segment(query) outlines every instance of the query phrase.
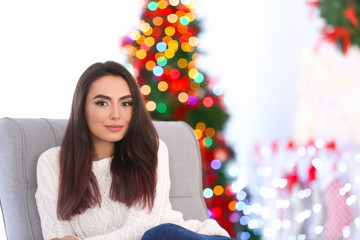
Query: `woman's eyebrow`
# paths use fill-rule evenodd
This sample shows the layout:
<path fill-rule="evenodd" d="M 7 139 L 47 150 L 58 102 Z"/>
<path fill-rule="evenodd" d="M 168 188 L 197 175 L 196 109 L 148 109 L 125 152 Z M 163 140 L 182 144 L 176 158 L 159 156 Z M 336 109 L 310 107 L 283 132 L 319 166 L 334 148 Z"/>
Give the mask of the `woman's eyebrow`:
<path fill-rule="evenodd" d="M 111 100 L 111 97 L 101 94 L 96 95 L 93 99 L 94 100 L 98 98 L 104 99 Z M 127 95 L 123 96 L 119 99 L 121 100 L 129 98 L 133 98 L 132 97 L 131 95 Z"/>
<path fill-rule="evenodd" d="M 122 97 L 119 99 L 121 100 L 129 98 L 132 98 L 132 96 L 130 95 L 126 95 Z"/>
<path fill-rule="evenodd" d="M 93 99 L 94 100 L 98 98 L 104 99 L 111 100 L 111 97 L 101 94 L 96 95 Z"/>

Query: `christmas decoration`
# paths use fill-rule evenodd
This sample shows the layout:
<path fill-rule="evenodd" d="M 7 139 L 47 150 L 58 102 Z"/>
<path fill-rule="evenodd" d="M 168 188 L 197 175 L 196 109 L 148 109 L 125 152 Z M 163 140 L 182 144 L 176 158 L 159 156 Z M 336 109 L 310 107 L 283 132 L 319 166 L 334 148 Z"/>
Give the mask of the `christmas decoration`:
<path fill-rule="evenodd" d="M 254 151 L 249 151 L 241 157 L 251 164 L 254 184 L 250 186 L 253 198 L 249 206 L 248 215 L 254 226 L 261 227 L 265 239 L 327 239 L 331 240 L 344 239 L 358 240 L 360 236 L 359 198 L 360 194 L 359 190 L 360 176 L 360 149 L 347 146 L 339 147 L 336 141 L 318 138 L 303 144 L 291 140 L 287 143 L 280 143 L 276 142 L 278 147 L 275 149 L 272 144 L 261 146 L 257 144 Z"/>
<path fill-rule="evenodd" d="M 233 151 L 227 144 L 221 133 L 228 118 L 224 101 L 223 91 L 220 85 L 213 81 L 197 67 L 196 61 L 199 56 L 198 48 L 200 41 L 198 37 L 200 30 L 200 25 L 194 13 L 194 2 L 190 0 L 158 0 L 154 1 L 144 1 L 144 6 L 138 29 L 131 32 L 124 38 L 121 44 L 127 55 L 129 64 L 125 65 L 135 76 L 138 81 L 146 101 L 146 106 L 154 120 L 183 120 L 191 125 L 199 142 L 203 160 L 202 164 L 204 173 L 204 187 L 203 194 L 205 198 L 210 217 L 215 219 L 234 237 L 238 231 L 248 239 L 254 234 L 251 230 L 247 229 L 247 225 L 240 225 L 239 220 L 243 211 L 236 206 L 238 202 L 230 184 L 230 178 L 226 171 L 228 163 L 233 156 Z"/>
<path fill-rule="evenodd" d="M 360 31 L 359 27 L 360 1 L 358 0 L 318 0 L 314 1 L 309 1 L 308 4 L 314 7 L 318 7 L 320 12 L 320 16 L 324 19 L 326 24 L 323 29 L 322 34 L 325 39 L 335 43 L 339 46 L 344 53 L 346 53 L 351 45 L 360 47 Z"/>

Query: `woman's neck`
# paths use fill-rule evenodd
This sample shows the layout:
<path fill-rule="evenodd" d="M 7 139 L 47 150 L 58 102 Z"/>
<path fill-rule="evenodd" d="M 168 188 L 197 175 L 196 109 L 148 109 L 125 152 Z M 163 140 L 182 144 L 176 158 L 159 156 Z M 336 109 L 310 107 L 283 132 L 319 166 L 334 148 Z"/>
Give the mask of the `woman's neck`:
<path fill-rule="evenodd" d="M 102 143 L 97 142 L 99 143 L 94 143 L 94 161 L 96 161 L 113 156 L 115 143 L 108 143 L 100 142 Z"/>

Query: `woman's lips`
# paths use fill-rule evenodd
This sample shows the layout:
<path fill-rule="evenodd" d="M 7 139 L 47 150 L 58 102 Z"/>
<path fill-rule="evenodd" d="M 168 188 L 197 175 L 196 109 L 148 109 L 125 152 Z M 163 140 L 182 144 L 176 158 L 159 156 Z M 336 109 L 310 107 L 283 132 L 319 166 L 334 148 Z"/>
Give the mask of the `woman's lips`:
<path fill-rule="evenodd" d="M 121 125 L 109 125 L 105 126 L 107 129 L 113 132 L 117 132 L 122 130 L 123 126 Z"/>

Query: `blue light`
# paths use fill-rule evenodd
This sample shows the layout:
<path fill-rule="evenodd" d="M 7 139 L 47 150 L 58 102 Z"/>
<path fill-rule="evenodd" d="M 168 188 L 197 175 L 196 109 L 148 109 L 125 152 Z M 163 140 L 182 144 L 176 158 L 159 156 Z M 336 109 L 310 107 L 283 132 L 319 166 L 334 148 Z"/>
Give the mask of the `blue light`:
<path fill-rule="evenodd" d="M 160 76 L 162 75 L 164 71 L 162 67 L 158 66 L 155 66 L 152 71 L 153 71 L 153 73 L 154 75 L 159 77 Z"/>
<path fill-rule="evenodd" d="M 213 190 L 211 188 L 207 188 L 203 190 L 203 194 L 204 198 L 211 198 L 213 195 Z"/>
<path fill-rule="evenodd" d="M 167 45 L 163 42 L 159 42 L 158 44 L 157 42 L 156 48 L 159 52 L 163 52 L 167 49 Z"/>
<path fill-rule="evenodd" d="M 237 201 L 236 208 L 238 211 L 242 211 L 246 205 L 243 201 L 239 201 L 238 203 Z"/>
<path fill-rule="evenodd" d="M 213 89 L 213 93 L 218 96 L 222 95 L 224 92 L 223 88 L 219 85 L 216 85 Z"/>
<path fill-rule="evenodd" d="M 247 225 L 248 224 L 250 219 L 249 218 L 248 216 L 242 216 L 240 219 L 240 224 L 243 225 Z"/>
<path fill-rule="evenodd" d="M 250 237 L 251 236 L 250 233 L 246 232 L 242 232 L 240 236 L 240 239 L 243 240 L 248 240 Z"/>

